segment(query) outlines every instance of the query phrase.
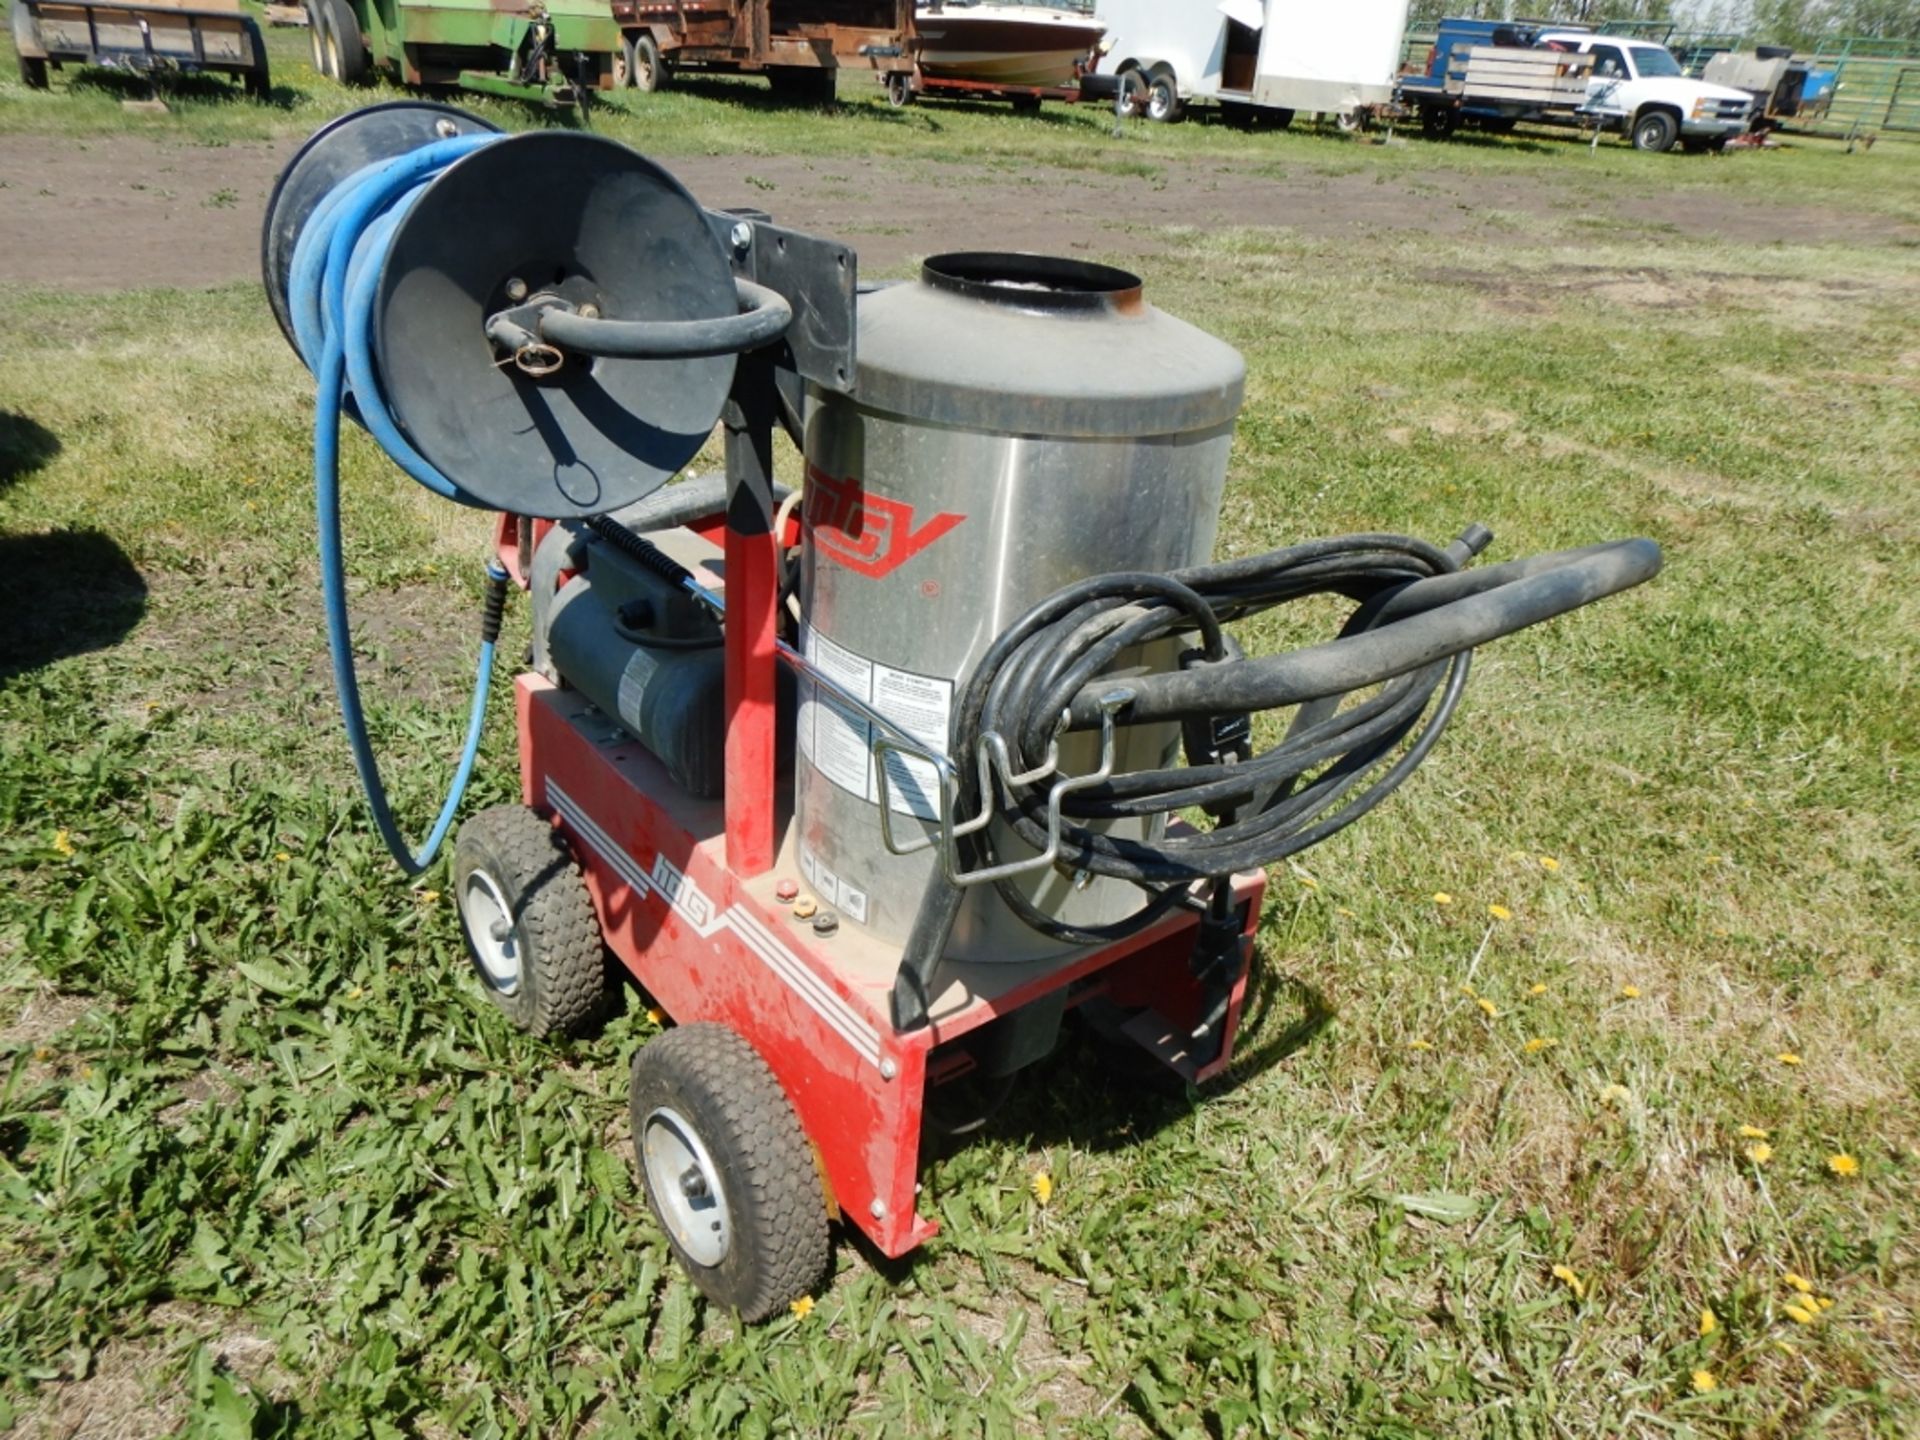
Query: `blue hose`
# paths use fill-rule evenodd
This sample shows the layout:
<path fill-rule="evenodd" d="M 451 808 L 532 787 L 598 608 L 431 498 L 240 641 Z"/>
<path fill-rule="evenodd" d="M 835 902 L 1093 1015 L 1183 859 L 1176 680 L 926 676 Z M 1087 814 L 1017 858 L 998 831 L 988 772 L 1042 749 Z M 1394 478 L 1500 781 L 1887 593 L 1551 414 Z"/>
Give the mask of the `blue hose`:
<path fill-rule="evenodd" d="M 480 503 L 418 453 L 388 412 L 373 360 L 372 315 L 381 269 L 396 226 L 423 188 L 452 162 L 501 137 L 489 134 L 449 138 L 359 171 L 331 190 L 302 230 L 292 260 L 287 296 L 298 350 L 315 378 L 314 475 L 320 563 L 330 653 L 337 695 L 354 762 L 381 838 L 399 865 L 410 877 L 425 870 L 446 837 L 476 763 L 496 647 L 491 632 L 483 637 L 465 739 L 454 777 L 435 824 L 417 852 L 409 849 L 394 820 L 367 730 L 352 652 L 342 542 L 339 485 L 340 416 L 344 409 L 355 416 L 408 475 L 443 497 L 474 506 Z M 489 583 L 504 584 L 507 572 L 490 563 Z"/>

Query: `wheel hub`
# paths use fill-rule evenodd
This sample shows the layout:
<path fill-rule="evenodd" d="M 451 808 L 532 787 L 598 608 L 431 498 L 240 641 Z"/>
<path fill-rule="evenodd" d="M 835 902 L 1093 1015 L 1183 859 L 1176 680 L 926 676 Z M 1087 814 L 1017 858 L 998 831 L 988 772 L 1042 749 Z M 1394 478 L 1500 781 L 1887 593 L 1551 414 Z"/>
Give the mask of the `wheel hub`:
<path fill-rule="evenodd" d="M 682 1252 L 696 1263 L 710 1269 L 725 1260 L 731 1245 L 733 1222 L 728 1199 L 708 1147 L 684 1116 L 671 1108 L 661 1107 L 649 1112 L 639 1138 L 640 1155 L 649 1189 L 656 1199 L 658 1210 Z"/>
<path fill-rule="evenodd" d="M 521 983 L 523 951 L 510 904 L 492 876 L 477 868 L 468 875 L 458 894 L 459 907 L 471 941 L 472 950 L 483 979 L 495 990 L 507 996 L 517 992 Z"/>

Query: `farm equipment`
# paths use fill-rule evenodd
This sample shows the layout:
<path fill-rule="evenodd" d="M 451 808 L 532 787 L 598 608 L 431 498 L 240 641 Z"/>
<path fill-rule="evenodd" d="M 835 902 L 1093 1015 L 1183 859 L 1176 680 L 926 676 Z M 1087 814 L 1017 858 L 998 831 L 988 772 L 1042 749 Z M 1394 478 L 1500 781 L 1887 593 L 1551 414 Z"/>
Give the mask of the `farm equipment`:
<path fill-rule="evenodd" d="M 376 71 L 404 85 L 450 88 L 557 104 L 576 103 L 584 93 L 612 87 L 621 37 L 603 0 L 389 0 L 305 0 L 314 68 L 341 84 L 357 84 Z"/>
<path fill-rule="evenodd" d="M 22 81 L 31 88 L 48 88 L 50 66 L 79 65 L 113 68 L 154 77 L 170 73 L 225 73 L 239 76 L 249 97 L 264 99 L 270 95 L 270 67 L 258 22 L 241 10 L 238 0 L 192 0 L 192 4 L 157 0 L 13 0 L 11 15 L 12 35 Z"/>
<path fill-rule="evenodd" d="M 612 12 L 620 31 L 615 83 L 652 93 L 668 83 L 675 70 L 686 69 L 728 73 L 764 73 L 776 94 L 819 104 L 833 101 L 838 70 L 861 67 L 878 74 L 890 87 L 911 72 L 911 0 L 653 0 L 613 0 Z"/>
<path fill-rule="evenodd" d="M 914 282 L 862 291 L 852 250 L 751 213 L 706 210 L 664 169 L 611 140 L 575 131 L 504 136 L 456 109 L 413 101 L 347 115 L 314 135 L 279 178 L 262 245 L 267 293 L 284 331 L 316 376 L 315 481 L 329 637 L 343 717 L 378 830 L 405 870 L 431 865 L 478 752 L 493 649 L 511 587 L 530 596 L 531 660 L 514 682 L 522 801 L 468 818 L 453 849 L 452 884 L 475 973 L 510 1021 L 539 1036 L 590 1026 L 607 1000 L 608 950 L 674 1025 L 639 1049 L 632 1069 L 632 1134 L 650 1205 L 696 1283 L 751 1321 L 775 1312 L 819 1281 L 836 1217 L 898 1257 L 938 1232 L 919 1201 L 922 1139 L 976 1123 L 990 1098 L 1053 1049 L 1070 1010 L 1139 1061 L 1195 1082 L 1223 1074 L 1234 1051 L 1267 866 L 1325 839 L 1378 805 L 1426 758 L 1461 700 L 1473 647 L 1645 581 L 1660 567 L 1658 546 L 1636 539 L 1473 568 L 1492 535 L 1475 524 L 1448 544 L 1370 533 L 1211 562 L 1244 368 L 1236 350 L 1148 304 L 1137 276 L 1081 261 L 985 252 L 935 256 Z M 473 707 L 457 776 L 425 846 L 408 849 L 387 803 L 361 709 L 345 600 L 337 465 L 342 413 L 353 415 L 411 477 L 452 501 L 498 513 Z M 1290 653 L 1250 658 L 1225 627 L 1288 601 L 1331 594 L 1355 607 L 1338 639 Z M 718 424 L 725 435 L 725 474 L 674 480 Z M 783 431 L 804 455 L 804 491 L 775 485 L 772 449 Z M 1255 715 L 1291 707 L 1284 735 L 1255 743 Z"/>

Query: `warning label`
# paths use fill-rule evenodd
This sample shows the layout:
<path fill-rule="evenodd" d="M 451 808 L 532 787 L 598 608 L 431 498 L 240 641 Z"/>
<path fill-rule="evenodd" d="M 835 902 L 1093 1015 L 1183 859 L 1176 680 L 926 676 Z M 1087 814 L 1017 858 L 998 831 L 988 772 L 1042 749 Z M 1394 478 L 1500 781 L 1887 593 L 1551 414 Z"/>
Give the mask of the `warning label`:
<path fill-rule="evenodd" d="M 849 881 L 837 875 L 821 861 L 810 847 L 803 846 L 801 850 L 801 868 L 803 876 L 822 903 L 839 909 L 850 918 L 861 924 L 867 923 L 869 909 L 867 893 L 858 889 Z"/>
<path fill-rule="evenodd" d="M 810 629 L 803 632 L 803 654 L 819 671 L 886 718 L 905 736 L 943 752 L 947 743 L 953 702 L 953 681 L 873 663 Z M 799 716 L 799 746 L 804 757 L 836 786 L 877 805 L 880 793 L 871 754 L 874 726 L 819 686 L 807 686 Z M 886 766 L 891 810 L 929 820 L 937 818 L 938 775 L 931 763 L 889 753 Z"/>

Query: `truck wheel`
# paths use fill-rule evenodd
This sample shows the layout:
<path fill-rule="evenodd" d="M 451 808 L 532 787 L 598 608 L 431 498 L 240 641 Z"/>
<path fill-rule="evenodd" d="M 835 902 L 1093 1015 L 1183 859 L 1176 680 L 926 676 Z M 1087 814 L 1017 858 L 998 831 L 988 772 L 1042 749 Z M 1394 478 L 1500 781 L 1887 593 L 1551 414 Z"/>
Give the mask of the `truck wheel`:
<path fill-rule="evenodd" d="M 633 68 L 633 43 L 623 37 L 611 56 L 610 67 L 610 75 L 612 88 L 617 91 L 633 88 L 634 83 Z"/>
<path fill-rule="evenodd" d="M 1438 141 L 1450 138 L 1458 125 L 1458 112 L 1449 107 L 1433 105 L 1421 108 L 1421 130 L 1424 138 Z"/>
<path fill-rule="evenodd" d="M 1169 123 L 1177 121 L 1184 111 L 1174 75 L 1170 70 L 1158 70 L 1148 77 L 1145 111 L 1148 118 L 1156 122 Z"/>
<path fill-rule="evenodd" d="M 456 843 L 453 865 L 455 896 L 471 962 L 494 1001 L 514 1026 L 537 1037 L 574 1033 L 598 1015 L 607 992 L 606 959 L 591 899 L 562 835 L 529 808 L 505 804 L 480 812 L 462 825 Z"/>
<path fill-rule="evenodd" d="M 753 1323 L 782 1309 L 817 1285 L 827 1266 L 829 1243 L 826 1207 L 814 1155 L 793 1108 L 765 1063 L 746 1040 L 725 1025 L 701 1022 L 673 1029 L 647 1043 L 633 1060 L 630 1105 L 634 1144 L 649 1203 L 680 1263 L 705 1294 Z"/>
<path fill-rule="evenodd" d="M 645 93 L 656 93 L 666 85 L 669 74 L 656 42 L 650 34 L 643 33 L 635 39 L 632 50 L 631 74 L 633 87 Z"/>
<path fill-rule="evenodd" d="M 1631 137 L 1634 149 L 1663 154 L 1672 148 L 1679 134 L 1679 123 L 1669 111 L 1643 111 L 1634 121 Z"/>

